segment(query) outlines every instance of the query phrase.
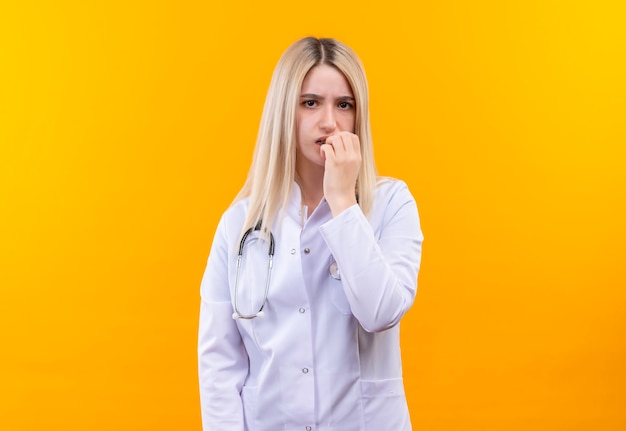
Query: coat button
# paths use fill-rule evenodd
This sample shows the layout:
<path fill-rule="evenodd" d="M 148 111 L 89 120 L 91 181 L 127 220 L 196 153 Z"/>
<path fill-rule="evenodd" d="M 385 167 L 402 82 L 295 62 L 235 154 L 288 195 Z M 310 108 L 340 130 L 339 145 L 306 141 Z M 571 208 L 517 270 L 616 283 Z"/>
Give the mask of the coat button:
<path fill-rule="evenodd" d="M 291 249 L 291 251 L 290 251 L 293 256 L 296 252 L 296 250 L 295 249 Z"/>
<path fill-rule="evenodd" d="M 301 307 L 300 309 L 299 307 L 299 312 L 301 313 L 305 313 L 306 309 L 305 311 L 305 308 Z"/>
<path fill-rule="evenodd" d="M 312 427 L 310 426 L 306 426 L 305 429 L 307 431 L 312 431 Z"/>
<path fill-rule="evenodd" d="M 306 374 L 309 372 L 309 369 L 307 368 L 303 368 L 302 371 L 305 375 Z"/>
<path fill-rule="evenodd" d="M 309 248 L 305 248 L 304 251 L 305 254 L 309 254 L 310 253 L 310 249 Z"/>

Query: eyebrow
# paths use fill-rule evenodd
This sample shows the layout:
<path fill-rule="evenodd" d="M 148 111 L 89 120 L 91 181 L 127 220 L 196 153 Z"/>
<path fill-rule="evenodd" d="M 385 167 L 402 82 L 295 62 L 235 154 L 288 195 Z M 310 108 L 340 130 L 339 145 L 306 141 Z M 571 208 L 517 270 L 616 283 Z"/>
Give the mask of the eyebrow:
<path fill-rule="evenodd" d="M 306 98 L 307 99 L 322 100 L 325 98 L 321 96 L 316 94 L 311 93 L 307 93 L 305 94 L 301 94 L 300 97 L 302 99 Z M 341 96 L 337 98 L 337 100 L 346 101 L 355 101 L 355 98 L 351 96 Z"/>

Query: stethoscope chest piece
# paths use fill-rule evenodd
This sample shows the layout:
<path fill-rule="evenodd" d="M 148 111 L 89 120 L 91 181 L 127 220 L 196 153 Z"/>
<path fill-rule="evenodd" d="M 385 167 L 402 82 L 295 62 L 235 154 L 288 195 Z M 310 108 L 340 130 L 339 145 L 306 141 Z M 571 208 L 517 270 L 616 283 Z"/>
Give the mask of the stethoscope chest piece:
<path fill-rule="evenodd" d="M 330 265 L 329 270 L 329 272 L 332 278 L 338 280 L 342 279 L 341 278 L 339 270 L 336 262 L 334 262 Z"/>

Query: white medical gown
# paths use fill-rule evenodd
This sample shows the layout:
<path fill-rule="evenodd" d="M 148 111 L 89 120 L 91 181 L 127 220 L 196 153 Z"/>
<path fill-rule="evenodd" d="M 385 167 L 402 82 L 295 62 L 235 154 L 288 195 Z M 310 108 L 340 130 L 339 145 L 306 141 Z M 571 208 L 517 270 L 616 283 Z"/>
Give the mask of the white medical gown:
<path fill-rule="evenodd" d="M 274 224 L 275 251 L 268 296 L 262 317 L 233 320 L 237 252 L 248 200 L 240 201 L 225 212 L 218 226 L 202 282 L 198 353 L 202 418 L 204 431 L 410 431 L 411 425 L 403 386 L 398 323 L 414 302 L 423 240 L 416 203 L 404 182 L 388 179 L 377 187 L 372 213 L 367 219 L 357 204 L 333 218 L 327 203 L 324 199 L 310 216 L 302 215 L 300 189 L 295 183 L 284 218 Z M 262 304 L 268 263 L 268 242 L 260 238 L 258 232 L 251 235 L 246 243 L 237 292 L 239 309 L 242 314 L 254 314 Z M 341 279 L 332 278 L 329 269 L 333 262 L 337 263 Z"/>

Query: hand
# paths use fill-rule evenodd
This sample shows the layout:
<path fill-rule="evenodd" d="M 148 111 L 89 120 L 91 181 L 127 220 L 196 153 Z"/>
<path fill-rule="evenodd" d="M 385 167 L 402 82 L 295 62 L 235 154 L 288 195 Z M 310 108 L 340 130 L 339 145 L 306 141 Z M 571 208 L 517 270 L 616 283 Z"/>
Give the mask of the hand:
<path fill-rule="evenodd" d="M 340 132 L 327 138 L 325 142 L 320 148 L 321 153 L 325 160 L 325 169 L 323 185 L 325 198 L 329 204 L 333 217 L 335 217 L 349 207 L 357 203 L 355 188 L 361 165 L 361 160 L 360 141 L 357 135 L 347 132 Z"/>

